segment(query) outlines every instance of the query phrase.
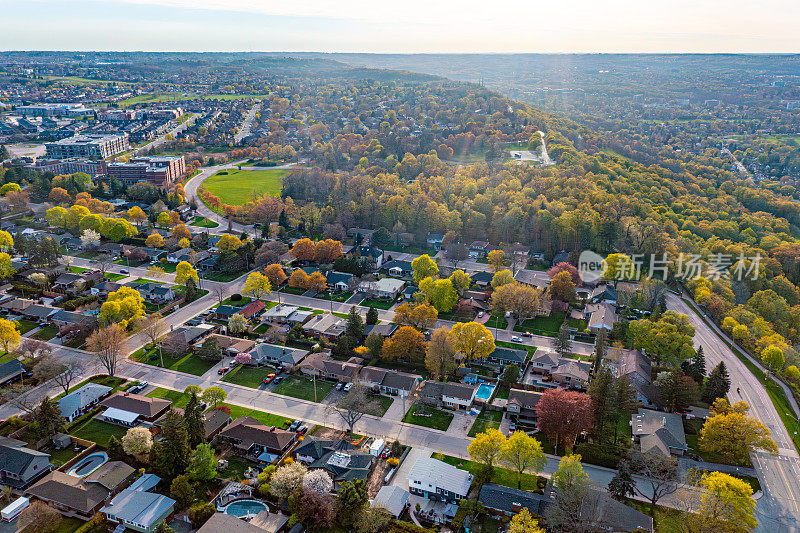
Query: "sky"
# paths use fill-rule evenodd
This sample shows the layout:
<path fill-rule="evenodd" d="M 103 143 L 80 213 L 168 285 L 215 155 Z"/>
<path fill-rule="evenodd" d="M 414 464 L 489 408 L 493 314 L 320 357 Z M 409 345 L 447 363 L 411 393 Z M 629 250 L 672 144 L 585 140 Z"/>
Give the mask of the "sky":
<path fill-rule="evenodd" d="M 800 0 L 765 0 L 758 2 L 739 0 L 495 0 L 404 0 L 391 2 L 371 0 L 0 0 L 0 50 L 228 51 L 287 51 L 405 53 L 466 53 L 673 52 L 707 52 L 800 53 Z"/>

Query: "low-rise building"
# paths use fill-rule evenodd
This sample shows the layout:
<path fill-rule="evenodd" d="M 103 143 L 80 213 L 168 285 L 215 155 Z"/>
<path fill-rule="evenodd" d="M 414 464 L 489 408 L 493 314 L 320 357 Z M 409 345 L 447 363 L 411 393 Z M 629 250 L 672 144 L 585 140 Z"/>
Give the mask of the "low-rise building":
<path fill-rule="evenodd" d="M 116 162 L 107 164 L 107 174 L 109 178 L 116 179 L 127 185 L 132 185 L 139 182 L 148 182 L 161 187 L 168 187 L 179 180 L 186 171 L 184 156 L 161 156 L 159 157 L 133 157 L 127 162 Z"/>
<path fill-rule="evenodd" d="M 510 389 L 506 405 L 506 409 L 510 417 L 519 423 L 530 425 L 535 425 L 537 420 L 536 412 L 536 408 L 543 393 L 519 389 Z"/>
<path fill-rule="evenodd" d="M 491 483 L 484 483 L 477 498 L 491 515 L 511 517 L 526 509 L 535 516 L 542 516 L 550 500 L 547 496 Z"/>
<path fill-rule="evenodd" d="M 409 496 L 409 492 L 399 487 L 391 485 L 381 487 L 373 500 L 370 501 L 370 506 L 374 508 L 381 508 L 387 510 L 396 520 L 408 506 Z"/>
<path fill-rule="evenodd" d="M 255 364 L 270 364 L 274 366 L 281 366 L 289 370 L 298 365 L 304 358 L 308 354 L 307 350 L 299 349 L 264 343 L 258 343 L 249 352 Z"/>
<path fill-rule="evenodd" d="M 23 364 L 17 359 L 13 359 L 4 363 L 0 364 L 0 385 L 4 385 L 15 381 L 23 376 L 26 370 Z"/>
<path fill-rule="evenodd" d="M 409 493 L 431 500 L 455 503 L 466 498 L 473 480 L 472 475 L 451 465 L 433 458 L 419 458 L 408 474 Z"/>
<path fill-rule="evenodd" d="M 266 426 L 254 418 L 246 416 L 236 419 L 222 430 L 217 437 L 221 443 L 231 445 L 238 454 L 253 460 L 265 463 L 271 463 L 283 456 L 294 443 L 296 439 L 296 433 L 270 426 Z"/>
<path fill-rule="evenodd" d="M 318 338 L 322 338 L 331 341 L 337 340 L 346 331 L 346 320 L 329 313 L 321 313 L 311 317 L 302 327 L 306 335 Z"/>
<path fill-rule="evenodd" d="M 401 294 L 406 282 L 402 280 L 388 277 L 375 281 L 365 281 L 360 283 L 357 290 L 364 293 L 373 298 L 394 300 Z"/>
<path fill-rule="evenodd" d="M 679 414 L 662 412 L 643 408 L 639 408 L 638 412 L 631 415 L 631 425 L 633 438 L 642 452 L 646 453 L 650 452 L 667 457 L 671 455 L 682 455 L 688 450 L 682 418 Z"/>
<path fill-rule="evenodd" d="M 132 427 L 143 421 L 152 422 L 165 414 L 172 404 L 169 400 L 144 396 L 127 392 L 119 391 L 99 403 L 107 408 L 101 415 L 103 420 L 128 427 Z"/>
<path fill-rule="evenodd" d="M 150 533 L 173 512 L 176 501 L 163 495 L 147 491 L 137 487 L 132 486 L 123 490 L 104 506 L 101 511 L 110 522 L 122 525 L 129 529 L 145 533 Z"/>
<path fill-rule="evenodd" d="M 338 440 L 318 439 L 314 437 L 307 437 L 295 450 L 297 460 L 308 465 L 309 469 L 321 469 L 327 471 L 331 476 L 336 487 L 341 481 L 352 481 L 358 479 L 366 480 L 376 460 L 371 454 L 356 450 L 354 446 L 344 439 Z"/>
<path fill-rule="evenodd" d="M 423 402 L 437 406 L 441 406 L 457 410 L 462 409 L 469 409 L 473 404 L 478 387 L 474 385 L 451 382 L 442 382 L 427 380 L 421 384 L 419 395 Z"/>
<path fill-rule="evenodd" d="M 105 397 L 111 393 L 112 388 L 101 384 L 93 383 L 89 383 L 63 397 L 58 402 L 59 408 L 63 417 L 70 422 L 89 411 L 101 401 Z"/>
<path fill-rule="evenodd" d="M 27 442 L 5 437 L 0 437 L 0 483 L 17 489 L 24 489 L 49 472 L 52 468 L 50 461 L 50 455 L 27 447 Z"/>

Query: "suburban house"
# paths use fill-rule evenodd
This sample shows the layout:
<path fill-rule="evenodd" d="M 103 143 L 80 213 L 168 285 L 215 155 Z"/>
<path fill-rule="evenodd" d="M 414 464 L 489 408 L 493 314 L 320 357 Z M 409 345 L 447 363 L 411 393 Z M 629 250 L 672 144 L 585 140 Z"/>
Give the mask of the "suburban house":
<path fill-rule="evenodd" d="M 620 351 L 620 358 L 616 364 L 611 364 L 612 373 L 617 377 L 626 377 L 633 388 L 636 392 L 636 400 L 646 406 L 652 406 L 657 398 L 657 391 L 654 385 L 651 384 L 652 368 L 652 364 L 650 358 L 638 350 L 628 350 L 624 349 Z"/>
<path fill-rule="evenodd" d="M 270 364 L 274 366 L 281 366 L 289 370 L 293 368 L 302 361 L 304 357 L 308 354 L 308 350 L 299 349 L 264 343 L 258 343 L 249 352 L 255 364 Z"/>
<path fill-rule="evenodd" d="M 31 305 L 36 304 L 33 300 L 22 298 L 11 298 L 10 295 L 8 300 L 0 304 L 0 309 L 2 309 L 8 313 L 12 314 L 16 314 L 21 313 L 22 310 Z"/>
<path fill-rule="evenodd" d="M 426 237 L 426 242 L 427 246 L 432 248 L 436 250 L 440 250 L 442 246 L 444 238 L 444 234 L 433 233 L 429 233 Z"/>
<path fill-rule="evenodd" d="M 346 362 L 330 359 L 322 360 L 323 374 L 324 376 L 342 382 L 354 382 L 362 365 L 357 362 L 358 358 L 350 358 L 352 359 Z"/>
<path fill-rule="evenodd" d="M 399 328 L 398 324 L 389 323 L 385 324 L 366 325 L 364 328 L 363 335 L 364 339 L 371 334 L 376 334 L 381 336 L 385 338 L 391 337 Z"/>
<path fill-rule="evenodd" d="M 555 352 L 546 350 L 538 349 L 535 353 L 534 353 L 530 362 L 531 369 L 535 372 L 541 374 L 548 374 L 559 365 L 559 355 Z"/>
<path fill-rule="evenodd" d="M 354 446 L 345 440 L 326 440 L 308 437 L 295 449 L 296 459 L 306 464 L 309 469 L 321 469 L 327 471 L 331 476 L 336 486 L 343 481 L 352 481 L 356 479 L 366 480 L 376 460 L 371 454 L 354 449 Z"/>
<path fill-rule="evenodd" d="M 543 289 L 549 286 L 551 280 L 547 273 L 543 271 L 538 271 L 525 269 L 521 269 L 513 276 L 516 282 L 539 289 Z"/>
<path fill-rule="evenodd" d="M 374 391 L 378 391 L 381 384 L 389 371 L 383 368 L 370 366 L 365 366 L 359 371 L 358 378 L 359 382 L 365 387 Z"/>
<path fill-rule="evenodd" d="M 251 319 L 257 317 L 264 311 L 266 307 L 265 303 L 259 300 L 255 300 L 247 305 L 241 309 L 240 314 L 247 319 Z"/>
<path fill-rule="evenodd" d="M 134 484 L 123 490 L 100 510 L 110 522 L 121 525 L 129 529 L 145 533 L 150 533 L 174 511 L 175 500 L 162 495 L 144 490 L 147 486 Z"/>
<path fill-rule="evenodd" d="M 110 292 L 116 292 L 122 285 L 118 283 L 110 281 L 105 281 L 95 285 L 90 288 L 90 294 L 93 295 L 107 296 Z"/>
<path fill-rule="evenodd" d="M 593 487 L 582 497 L 578 516 L 581 522 L 601 531 L 628 532 L 634 531 L 651 533 L 655 531 L 652 517 L 614 499 L 606 491 Z"/>
<path fill-rule="evenodd" d="M 88 383 L 82 387 L 68 394 L 59 400 L 58 403 L 62 416 L 69 422 L 86 413 L 99 403 L 101 399 L 111 393 L 112 388 L 101 384 L 93 383 Z"/>
<path fill-rule="evenodd" d="M 409 493 L 432 500 L 448 502 L 454 504 L 467 497 L 473 478 L 471 474 L 439 460 L 431 458 L 419 458 L 408 474 Z"/>
<path fill-rule="evenodd" d="M 203 421 L 205 433 L 205 439 L 209 441 L 213 440 L 232 420 L 230 416 L 223 411 L 218 409 L 211 409 L 203 413 Z M 153 426 L 157 431 L 154 436 L 158 441 L 158 434 L 161 430 L 168 414 L 167 412 L 154 422 Z M 174 411 L 183 416 L 185 412 L 182 408 L 173 408 Z"/>
<path fill-rule="evenodd" d="M 25 307 L 20 313 L 23 317 L 38 323 L 42 323 L 46 322 L 48 318 L 60 310 L 60 308 L 36 304 Z"/>
<path fill-rule="evenodd" d="M 543 393 L 519 389 L 510 389 L 506 405 L 506 410 L 511 418 L 522 424 L 535 425 L 537 417 L 536 414 L 536 407 Z"/>
<path fill-rule="evenodd" d="M 688 449 L 682 418 L 679 414 L 662 412 L 643 408 L 639 408 L 638 412 L 631 415 L 631 422 L 632 434 L 635 442 L 644 453 L 651 452 L 667 457 L 671 455 L 683 455 Z"/>
<path fill-rule="evenodd" d="M 472 274 L 470 277 L 473 283 L 478 286 L 485 289 L 490 285 L 493 278 L 493 273 L 486 271 L 480 271 Z"/>
<path fill-rule="evenodd" d="M 397 298 L 405 286 L 405 281 L 388 277 L 375 281 L 364 281 L 359 284 L 358 291 L 364 293 L 373 298 L 393 300 Z"/>
<path fill-rule="evenodd" d="M 219 327 L 212 324 L 200 324 L 196 326 L 182 326 L 167 334 L 164 341 L 165 344 L 171 343 L 179 341 L 187 345 L 196 344 L 209 335 Z"/>
<path fill-rule="evenodd" d="M 554 369 L 550 372 L 554 382 L 565 388 L 577 389 L 584 390 L 588 388 L 589 382 L 589 378 L 590 364 L 580 361 L 568 359 L 559 359 L 559 366 Z"/>
<path fill-rule="evenodd" d="M 615 305 L 618 300 L 618 291 L 612 284 L 602 284 L 594 288 L 590 296 L 590 303 L 606 303 Z"/>
<path fill-rule="evenodd" d="M 321 313 L 311 317 L 302 327 L 306 335 L 318 338 L 322 338 L 332 342 L 336 340 L 346 331 L 346 320 L 329 313 Z"/>
<path fill-rule="evenodd" d="M 254 418 L 246 416 L 236 419 L 222 430 L 218 435 L 219 442 L 232 446 L 239 455 L 264 463 L 272 463 L 284 455 L 297 439 L 294 432 L 287 431 L 271 426 L 266 426 Z"/>
<path fill-rule="evenodd" d="M 140 247 L 139 249 L 145 254 L 150 262 L 154 261 L 158 261 L 162 258 L 166 256 L 168 252 L 165 250 L 149 247 Z"/>
<path fill-rule="evenodd" d="M 483 483 L 477 499 L 483 503 L 487 511 L 493 515 L 511 517 L 526 509 L 534 516 L 543 516 L 545 509 L 550 502 L 549 498 L 544 495 L 490 483 Z"/>
<path fill-rule="evenodd" d="M 280 531 L 284 531 L 283 527 L 288 519 L 283 513 L 271 513 L 268 511 L 261 511 L 248 522 L 235 516 L 221 512 L 214 513 L 197 532 L 198 533 L 276 533 Z M 267 514 L 271 520 L 275 517 L 275 519 L 280 518 L 278 522 L 270 524 L 268 527 L 262 527 L 263 523 L 259 520 L 263 514 Z"/>
<path fill-rule="evenodd" d="M 489 252 L 493 248 L 488 241 L 479 241 L 475 240 L 468 246 L 469 256 L 473 258 L 482 258 L 487 256 Z"/>
<path fill-rule="evenodd" d="M 524 372 L 525 366 L 525 362 L 528 356 L 527 350 L 521 350 L 498 346 L 494 351 L 484 358 L 477 359 L 473 362 L 480 363 L 491 363 L 499 366 L 503 368 L 511 364 L 516 364 L 520 371 Z"/>
<path fill-rule="evenodd" d="M 399 487 L 391 485 L 385 485 L 379 490 L 374 499 L 370 501 L 370 506 L 374 508 L 381 508 L 387 510 L 396 520 L 408 506 L 409 496 L 409 492 Z"/>
<path fill-rule="evenodd" d="M 332 271 L 326 272 L 326 282 L 329 289 L 336 292 L 349 291 L 353 283 L 354 274 Z"/>
<path fill-rule="evenodd" d="M 379 270 L 383 264 L 384 254 L 382 250 L 369 246 L 362 246 L 355 248 L 362 259 L 366 260 L 372 270 Z"/>
<path fill-rule="evenodd" d="M 233 315 L 241 312 L 241 308 L 230 305 L 225 304 L 211 310 L 209 317 L 215 320 L 222 320 L 226 321 L 230 319 Z"/>
<path fill-rule="evenodd" d="M 427 380 L 422 383 L 419 394 L 423 402 L 433 405 L 440 406 L 444 406 L 453 409 L 467 409 L 472 406 L 478 387 L 473 385 L 451 382 L 444 383 L 430 380 Z"/>
<path fill-rule="evenodd" d="M 113 494 L 132 476 L 135 471 L 132 467 L 120 461 L 108 461 L 89 474 L 81 478 L 59 471 L 53 471 L 27 490 L 26 494 L 51 504 L 58 510 L 64 513 L 73 514 L 88 520 L 97 513 L 109 497 Z"/>
<path fill-rule="evenodd" d="M 391 276 L 402 278 L 413 278 L 413 269 L 411 265 L 411 261 L 397 260 L 392 260 L 384 263 L 381 270 Z"/>
<path fill-rule="evenodd" d="M 144 396 L 127 392 L 119 391 L 100 403 L 107 409 L 102 413 L 103 420 L 132 428 L 142 421 L 153 422 L 161 416 L 170 408 L 171 404 L 169 400 Z"/>
<path fill-rule="evenodd" d="M 78 326 L 90 329 L 94 329 L 98 323 L 96 317 L 80 313 L 61 310 L 49 316 L 49 321 L 59 328 L 61 334 L 64 329 L 74 326 Z"/>
<path fill-rule="evenodd" d="M 190 247 L 189 247 L 170 252 L 167 256 L 167 261 L 171 263 L 178 263 L 182 261 L 189 261 L 190 257 L 197 252 Z"/>
<path fill-rule="evenodd" d="M 148 282 L 143 284 L 133 283 L 126 285 L 133 288 L 139 292 L 145 300 L 148 303 L 161 305 L 170 302 L 175 299 L 176 295 L 172 287 L 167 285 L 152 282 Z"/>
<path fill-rule="evenodd" d="M 299 310 L 298 306 L 287 304 L 279 304 L 267 310 L 261 315 L 261 322 L 269 322 L 279 324 L 287 324 L 290 316 L 294 313 Z"/>
<path fill-rule="evenodd" d="M 602 330 L 609 332 L 613 329 L 613 325 L 619 320 L 615 310 L 615 305 L 604 302 L 594 304 L 590 304 L 586 306 L 586 312 L 589 316 L 588 325 L 588 329 L 594 333 L 598 333 Z"/>
<path fill-rule="evenodd" d="M 13 359 L 0 365 L 0 385 L 4 385 L 12 382 L 21 377 L 25 372 L 25 366 L 17 359 Z"/>
<path fill-rule="evenodd" d="M 380 392 L 386 394 L 406 398 L 414 391 L 418 384 L 422 381 L 422 377 L 418 375 L 397 371 L 390 371 L 384 378 L 379 388 Z"/>
<path fill-rule="evenodd" d="M 228 355 L 233 357 L 240 353 L 245 353 L 250 351 L 256 342 L 246 339 L 213 333 L 194 344 L 195 349 L 199 349 L 203 343 L 210 339 L 215 339 L 220 349 L 224 351 Z"/>
<path fill-rule="evenodd" d="M 7 485 L 19 489 L 23 489 L 50 471 L 52 467 L 50 463 L 50 455 L 28 448 L 26 442 L 6 437 L 0 437 L 0 484 Z"/>
<path fill-rule="evenodd" d="M 105 279 L 103 275 L 100 271 L 92 271 L 79 274 L 71 273 L 63 273 L 53 282 L 53 290 L 70 294 L 76 294 L 84 290 L 88 283 L 104 281 Z"/>

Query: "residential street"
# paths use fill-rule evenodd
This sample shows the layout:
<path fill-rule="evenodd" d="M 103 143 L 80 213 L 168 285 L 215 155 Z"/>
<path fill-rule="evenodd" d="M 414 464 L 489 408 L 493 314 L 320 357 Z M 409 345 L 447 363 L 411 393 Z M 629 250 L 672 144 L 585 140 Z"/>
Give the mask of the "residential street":
<path fill-rule="evenodd" d="M 750 414 L 761 421 L 768 427 L 779 450 L 778 456 L 760 452 L 751 455 L 764 495 L 758 500 L 757 515 L 759 522 L 759 531 L 768 532 L 799 531 L 800 509 L 800 459 L 779 416 L 764 387 L 752 374 L 745 365 L 719 338 L 715 332 L 677 295 L 668 292 L 667 304 L 669 308 L 688 316 L 695 329 L 695 346 L 703 346 L 708 372 L 721 361 L 725 362 L 731 381 L 731 390 L 728 396 L 731 401 L 745 401 L 751 406 Z M 737 393 L 737 388 L 741 389 L 741 394 Z"/>

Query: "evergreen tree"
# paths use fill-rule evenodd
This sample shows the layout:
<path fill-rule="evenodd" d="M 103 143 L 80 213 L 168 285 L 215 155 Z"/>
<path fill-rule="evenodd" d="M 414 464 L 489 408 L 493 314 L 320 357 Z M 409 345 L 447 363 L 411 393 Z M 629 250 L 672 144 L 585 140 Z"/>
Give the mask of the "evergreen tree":
<path fill-rule="evenodd" d="M 356 308 L 356 306 L 351 306 L 348 317 L 347 322 L 346 330 L 345 334 L 358 342 L 362 337 L 364 329 L 364 324 L 361 317 Z"/>
<path fill-rule="evenodd" d="M 368 504 L 369 499 L 367 489 L 364 481 L 360 479 L 350 481 L 345 481 L 340 484 L 338 495 L 338 519 L 341 524 L 346 526 L 354 523 L 363 510 Z"/>
<path fill-rule="evenodd" d="M 0 145 L 0 162 L 10 158 L 9 152 L 5 146 L 6 145 Z"/>
<path fill-rule="evenodd" d="M 174 479 L 185 472 L 189 462 L 189 448 L 187 424 L 184 418 L 175 411 L 171 409 L 167 414 L 162 427 L 163 440 L 154 442 L 150 452 L 150 463 L 157 474 L 164 479 Z"/>
<path fill-rule="evenodd" d="M 554 348 L 562 357 L 572 352 L 572 341 L 569 335 L 571 335 L 566 322 L 564 322 L 560 328 L 557 337 L 553 341 Z"/>
<path fill-rule="evenodd" d="M 596 373 L 591 381 L 588 392 L 592 400 L 592 405 L 594 412 L 594 425 L 593 430 L 595 439 L 599 442 L 604 435 L 608 435 L 606 430 L 614 417 L 615 397 L 615 389 L 612 375 L 610 369 L 603 367 Z"/>
<path fill-rule="evenodd" d="M 687 375 L 700 385 L 702 385 L 704 380 L 706 371 L 705 367 L 706 363 L 702 346 L 699 346 L 693 357 L 689 360 L 685 360 L 681 363 L 681 367 Z"/>
<path fill-rule="evenodd" d="M 199 400 L 195 392 L 192 392 L 191 397 L 185 408 L 184 412 L 187 425 L 189 444 L 190 448 L 194 448 L 205 441 L 205 429 Z"/>
<path fill-rule="evenodd" d="M 632 477 L 630 469 L 626 461 L 620 461 L 617 472 L 608 484 L 608 491 L 615 500 L 622 501 L 626 498 L 635 494 L 635 482 Z"/>
<path fill-rule="evenodd" d="M 606 355 L 607 343 L 607 335 L 605 330 L 601 329 L 596 336 L 594 358 L 592 370 L 592 374 L 596 375 L 602 366 L 602 362 Z"/>
<path fill-rule="evenodd" d="M 725 364 L 721 361 L 711 372 L 703 390 L 702 397 L 704 402 L 711 404 L 718 398 L 724 398 L 729 391 L 731 383 Z"/>
<path fill-rule="evenodd" d="M 188 303 L 192 302 L 197 299 L 197 285 L 193 278 L 189 277 L 186 281 L 185 286 L 185 302 Z"/>
<path fill-rule="evenodd" d="M 111 460 L 119 461 L 125 458 L 126 454 L 123 447 L 121 442 L 115 435 L 111 435 L 109 439 L 108 445 L 106 449 L 108 455 Z"/>
<path fill-rule="evenodd" d="M 613 443 L 617 445 L 618 431 L 621 421 L 630 421 L 630 417 L 636 406 L 636 392 L 627 376 L 622 376 L 615 381 L 614 386 L 614 438 Z"/>
<path fill-rule="evenodd" d="M 289 223 L 288 218 L 285 212 L 285 210 L 282 210 L 279 216 L 278 221 L 279 226 L 284 228 L 289 229 Z"/>
<path fill-rule="evenodd" d="M 367 312 L 366 317 L 366 325 L 373 325 L 377 324 L 379 319 L 378 315 L 378 311 L 372 306 L 370 306 Z"/>

